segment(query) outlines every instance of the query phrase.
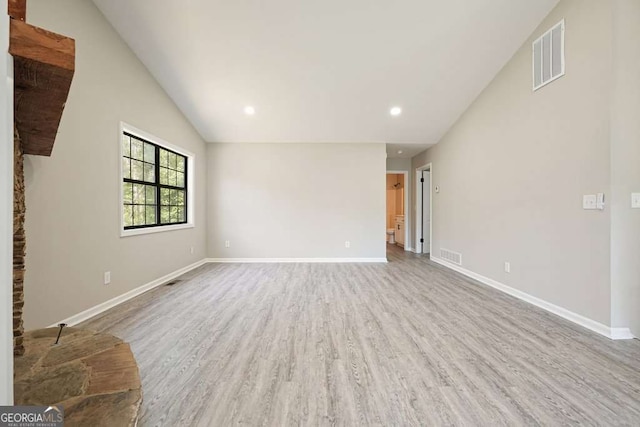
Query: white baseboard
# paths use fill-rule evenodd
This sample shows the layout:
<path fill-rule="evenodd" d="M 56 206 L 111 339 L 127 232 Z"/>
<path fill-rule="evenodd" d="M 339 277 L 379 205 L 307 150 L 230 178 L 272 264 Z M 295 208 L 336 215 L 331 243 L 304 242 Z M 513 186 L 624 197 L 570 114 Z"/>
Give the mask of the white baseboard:
<path fill-rule="evenodd" d="M 613 328 L 612 326 L 611 330 L 611 334 L 610 338 L 614 340 L 624 340 L 633 339 L 636 337 L 630 332 L 632 331 L 628 328 Z"/>
<path fill-rule="evenodd" d="M 69 326 L 76 325 L 154 288 L 164 284 L 186 273 L 207 263 L 387 263 L 387 258 L 208 258 L 182 268 L 109 300 L 88 309 L 54 324 L 48 327 L 57 327 L 59 323 L 65 323 Z M 616 340 L 631 339 L 635 338 L 629 328 L 612 328 L 548 302 L 468 270 L 435 257 L 431 256 L 432 261 L 524 301 L 557 315 L 611 339 Z"/>
<path fill-rule="evenodd" d="M 54 324 L 48 327 L 57 327 L 59 323 L 65 323 L 69 326 L 74 326 L 99 314 L 109 309 L 133 298 L 141 294 L 166 283 L 190 271 L 203 265 L 208 262 L 205 258 L 195 263 L 177 270 L 123 294 L 97 305 Z"/>
<path fill-rule="evenodd" d="M 411 248 L 411 252 L 416 254 L 425 255 L 430 255 L 430 252 L 419 252 L 415 249 Z"/>
<path fill-rule="evenodd" d="M 388 262 L 386 258 L 209 258 L 206 262 L 215 263 L 386 263 Z"/>
<path fill-rule="evenodd" d="M 524 301 L 543 309 L 613 340 L 628 339 L 633 339 L 634 337 L 628 328 L 612 328 L 588 318 L 546 301 L 476 273 L 468 270 L 439 258 L 431 256 L 431 261 L 453 270 L 484 284 Z"/>
<path fill-rule="evenodd" d="M 116 297 L 67 318 L 48 327 L 57 327 L 59 323 L 64 323 L 70 326 L 76 325 L 154 288 L 164 284 L 186 273 L 207 263 L 387 263 L 387 258 L 207 258 L 175 271 Z"/>

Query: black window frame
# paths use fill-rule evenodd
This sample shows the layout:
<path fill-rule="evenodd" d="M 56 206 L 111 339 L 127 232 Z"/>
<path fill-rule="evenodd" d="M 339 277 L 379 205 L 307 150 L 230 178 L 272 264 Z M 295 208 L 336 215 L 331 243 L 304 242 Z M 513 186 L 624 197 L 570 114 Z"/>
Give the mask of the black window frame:
<path fill-rule="evenodd" d="M 122 137 L 126 136 L 140 141 L 144 144 L 148 144 L 154 147 L 155 160 L 154 169 L 155 178 L 154 182 L 125 178 L 124 173 L 121 173 L 121 216 L 122 227 L 123 231 L 128 231 L 164 227 L 169 227 L 189 224 L 189 202 L 190 198 L 189 185 L 189 156 L 126 130 L 122 130 L 120 143 L 121 149 L 120 161 L 122 164 L 123 159 L 136 160 L 131 157 L 126 157 L 122 151 Z M 133 225 L 126 226 L 124 219 L 124 208 L 126 205 L 124 198 L 124 191 L 122 187 L 125 183 L 136 184 L 155 187 L 155 214 L 156 224 Z M 184 178 L 184 187 L 174 186 L 160 183 L 160 149 L 176 155 L 184 159 Z M 172 205 L 167 206 L 184 207 L 184 221 L 164 223 L 161 222 L 161 207 L 166 205 L 161 205 L 161 189 L 175 190 L 184 191 L 184 206 Z M 133 202 L 130 206 L 137 206 Z M 169 168 L 165 168 L 172 170 L 179 171 Z"/>

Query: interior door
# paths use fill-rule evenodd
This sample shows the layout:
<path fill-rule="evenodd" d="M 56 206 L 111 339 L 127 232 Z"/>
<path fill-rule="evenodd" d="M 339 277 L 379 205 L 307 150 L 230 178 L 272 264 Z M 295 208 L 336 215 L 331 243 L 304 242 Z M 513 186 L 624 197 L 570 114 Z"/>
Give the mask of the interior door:
<path fill-rule="evenodd" d="M 422 253 L 430 253 L 431 250 L 430 245 L 430 232 L 431 228 L 430 207 L 430 193 L 431 189 L 430 176 L 430 171 L 422 171 L 423 183 L 422 181 L 423 189 L 423 195 L 422 199 L 423 203 L 422 210 L 422 234 L 424 241 L 422 245 Z"/>

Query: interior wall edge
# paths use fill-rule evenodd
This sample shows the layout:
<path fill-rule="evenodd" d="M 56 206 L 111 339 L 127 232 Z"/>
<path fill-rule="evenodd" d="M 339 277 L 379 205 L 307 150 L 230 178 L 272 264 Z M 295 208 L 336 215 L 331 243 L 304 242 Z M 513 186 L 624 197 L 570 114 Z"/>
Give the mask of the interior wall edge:
<path fill-rule="evenodd" d="M 2 76 L 0 80 L 0 227 L 0 302 L 1 306 L 0 311 L 0 405 L 13 405 L 13 321 L 12 317 L 13 287 L 13 191 L 14 187 L 13 176 L 13 129 L 14 125 L 13 114 L 13 66 L 12 57 L 8 54 L 9 42 L 9 16 L 3 12 L 0 16 L 0 72 Z M 0 10 L 6 11 L 8 6 L 7 0 L 0 0 Z"/>

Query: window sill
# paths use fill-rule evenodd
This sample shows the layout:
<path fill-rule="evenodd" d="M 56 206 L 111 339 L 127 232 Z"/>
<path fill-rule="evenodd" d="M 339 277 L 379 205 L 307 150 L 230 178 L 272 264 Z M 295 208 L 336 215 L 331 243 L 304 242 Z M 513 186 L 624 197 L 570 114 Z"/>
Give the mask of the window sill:
<path fill-rule="evenodd" d="M 194 224 L 190 223 L 185 224 L 171 225 L 164 226 L 137 229 L 125 230 L 121 230 L 120 237 L 126 237 L 140 235 L 157 233 L 166 232 L 185 229 L 194 228 Z"/>

